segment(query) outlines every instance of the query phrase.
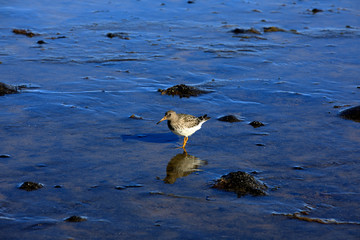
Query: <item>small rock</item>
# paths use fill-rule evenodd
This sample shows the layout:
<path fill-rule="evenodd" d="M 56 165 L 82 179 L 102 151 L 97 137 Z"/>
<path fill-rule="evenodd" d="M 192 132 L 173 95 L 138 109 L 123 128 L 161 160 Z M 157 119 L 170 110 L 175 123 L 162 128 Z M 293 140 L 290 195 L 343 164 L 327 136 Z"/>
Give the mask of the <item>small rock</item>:
<path fill-rule="evenodd" d="M 236 122 L 240 122 L 243 120 L 238 119 L 236 116 L 232 115 L 229 115 L 225 116 L 218 118 L 219 121 L 229 122 L 231 123 Z"/>
<path fill-rule="evenodd" d="M 7 154 L 0 154 L 0 158 L 11 158 L 11 156 Z"/>
<path fill-rule="evenodd" d="M 339 116 L 345 119 L 352 120 L 356 122 L 360 122 L 360 105 L 358 106 L 354 106 L 356 107 L 349 108 L 340 112 Z"/>
<path fill-rule="evenodd" d="M 253 121 L 248 124 L 252 126 L 255 128 L 263 126 L 264 126 L 266 125 L 258 121 Z"/>
<path fill-rule="evenodd" d="M 295 166 L 291 169 L 296 170 L 304 170 L 304 167 L 299 166 Z"/>
<path fill-rule="evenodd" d="M 257 143 L 256 146 L 265 146 L 265 144 L 259 143 Z"/>
<path fill-rule="evenodd" d="M 120 190 L 124 190 L 127 188 L 124 186 L 119 185 L 114 187 L 116 188 L 114 189 Z"/>
<path fill-rule="evenodd" d="M 37 44 L 41 45 L 42 44 L 46 44 L 46 42 L 42 40 L 38 40 L 40 41 L 37 41 Z"/>
<path fill-rule="evenodd" d="M 268 187 L 263 183 L 262 183 L 249 174 L 241 171 L 237 171 L 239 172 L 232 172 L 226 175 L 224 175 L 219 179 L 218 179 L 212 187 L 212 188 L 216 188 L 222 190 L 229 191 L 237 193 L 238 197 L 245 196 L 243 195 L 250 194 L 254 196 L 262 196 L 267 195 L 265 191 Z"/>
<path fill-rule="evenodd" d="M 30 182 L 24 182 L 19 186 L 19 190 L 20 189 L 28 191 L 31 191 L 40 189 L 44 187 L 44 185 L 40 183 Z"/>
<path fill-rule="evenodd" d="M 64 220 L 64 221 L 69 222 L 80 222 L 87 221 L 87 218 L 86 217 L 76 216 L 75 215 L 70 217 L 69 217 L 65 219 Z"/>
<path fill-rule="evenodd" d="M 60 185 L 53 185 L 55 186 L 53 187 L 58 189 L 63 187 Z"/>
<path fill-rule="evenodd" d="M 314 14 L 321 12 L 323 12 L 323 10 L 315 8 L 310 11 Z"/>

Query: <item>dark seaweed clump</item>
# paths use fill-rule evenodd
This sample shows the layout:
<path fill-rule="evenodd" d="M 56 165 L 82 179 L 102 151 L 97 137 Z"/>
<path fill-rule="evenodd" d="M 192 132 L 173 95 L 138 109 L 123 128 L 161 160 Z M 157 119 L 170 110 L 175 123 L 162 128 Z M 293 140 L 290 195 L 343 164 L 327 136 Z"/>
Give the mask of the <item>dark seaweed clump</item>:
<path fill-rule="evenodd" d="M 220 121 L 229 122 L 231 123 L 236 122 L 240 122 L 242 121 L 235 116 L 233 115 L 228 115 L 226 116 L 224 116 L 217 119 Z"/>
<path fill-rule="evenodd" d="M 14 86 L 13 86 L 0 82 L 0 96 L 2 96 L 6 94 L 9 94 L 18 93 L 17 88 Z"/>
<path fill-rule="evenodd" d="M 174 96 L 176 95 L 180 97 L 180 98 L 184 97 L 188 98 L 192 96 L 197 96 L 199 95 L 208 93 L 208 91 L 205 91 L 192 86 L 188 86 L 184 84 L 179 84 L 181 85 L 176 85 L 167 89 L 158 89 L 158 93 L 159 92 L 163 95 L 169 95 Z"/>
<path fill-rule="evenodd" d="M 218 179 L 212 187 L 217 189 L 234 192 L 237 193 L 238 197 L 245 196 L 243 195 L 250 194 L 254 196 L 262 196 L 267 195 L 266 192 L 267 186 L 254 178 L 253 176 L 247 173 L 240 171 L 236 172 L 232 172 L 226 175 L 224 175 L 219 179 Z"/>
<path fill-rule="evenodd" d="M 358 106 L 354 106 L 356 107 L 349 108 L 340 112 L 339 116 L 345 119 L 356 121 L 356 122 L 360 122 L 360 105 Z"/>

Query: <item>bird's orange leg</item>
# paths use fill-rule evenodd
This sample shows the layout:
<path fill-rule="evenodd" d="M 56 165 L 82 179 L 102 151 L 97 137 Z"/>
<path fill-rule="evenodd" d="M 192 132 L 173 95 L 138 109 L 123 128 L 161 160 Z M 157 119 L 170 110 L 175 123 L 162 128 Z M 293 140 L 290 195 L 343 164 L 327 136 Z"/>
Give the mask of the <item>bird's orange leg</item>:
<path fill-rule="evenodd" d="M 187 143 L 188 139 L 188 137 L 184 137 L 183 145 L 184 146 L 175 148 L 178 149 L 182 148 L 183 149 L 185 153 L 187 153 L 185 147 Z"/>
<path fill-rule="evenodd" d="M 188 137 L 184 137 L 184 140 L 182 148 L 185 150 L 185 147 L 187 143 L 188 139 Z"/>

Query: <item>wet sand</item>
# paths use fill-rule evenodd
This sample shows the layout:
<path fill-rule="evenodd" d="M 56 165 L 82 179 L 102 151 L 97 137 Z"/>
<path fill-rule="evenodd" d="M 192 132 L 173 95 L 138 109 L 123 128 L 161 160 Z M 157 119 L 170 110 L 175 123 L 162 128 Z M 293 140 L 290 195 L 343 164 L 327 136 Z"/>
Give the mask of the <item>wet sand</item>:
<path fill-rule="evenodd" d="M 359 17 L 360 9 L 356 1 L 304 2 L 232 1 L 224 2 L 210 1 L 189 3 L 181 1 L 158 2 L 144 0 L 113 2 L 48 2 L 13 1 L 0 6 L 0 81 L 14 86 L 27 86 L 18 93 L 0 96 L 0 187 L 0 239 L 226 239 L 357 239 L 360 232 L 359 206 L 360 198 L 360 123 L 338 117 L 339 111 L 360 104 Z M 165 124 L 155 125 L 169 109 L 198 116 L 206 114 L 213 118 L 189 139 L 187 146 L 188 155 L 182 155 L 182 150 L 176 149 L 183 140 L 172 134 Z M 267 195 L 254 197 L 249 195 L 238 198 L 236 194 L 211 188 L 212 183 L 223 175 L 235 171 L 242 171 L 252 174 L 268 186 Z M 179 84 L 198 87 L 210 93 L 188 98 L 164 95 L 157 91 Z M 43 187 L 33 191 L 18 189 L 22 182 L 42 183 Z M 216 120 L 225 115 L 233 115 L 243 121 L 230 123 Z M 30 30 L 34 36 L 13 33 L 14 29 Z M 261 34 L 231 30 L 254 28 Z M 248 124 L 257 120 L 265 125 L 255 128 Z M 82 217 L 80 222 L 64 221 L 73 216 Z M 277 27 L 285 31 L 265 32 L 268 27 Z M 134 114 L 141 119 L 129 118 Z"/>

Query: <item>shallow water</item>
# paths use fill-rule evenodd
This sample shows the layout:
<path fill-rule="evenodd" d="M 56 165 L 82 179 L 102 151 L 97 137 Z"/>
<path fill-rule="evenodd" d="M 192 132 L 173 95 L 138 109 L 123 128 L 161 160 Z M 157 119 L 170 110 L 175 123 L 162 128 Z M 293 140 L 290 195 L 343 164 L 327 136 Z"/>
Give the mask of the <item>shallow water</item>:
<path fill-rule="evenodd" d="M 347 106 L 359 105 L 360 85 L 359 51 L 360 25 L 360 9 L 357 1 L 223 1 L 196 1 L 192 4 L 182 1 L 68 1 L 56 2 L 43 0 L 36 3 L 32 1 L 13 1 L 0 5 L 0 82 L 16 85 L 24 84 L 29 87 L 20 93 L 0 97 L 0 154 L 8 154 L 11 158 L 0 158 L 0 239 L 140 239 L 147 238 L 172 239 L 231 239 L 235 238 L 260 239 L 358 239 L 360 232 L 359 206 L 360 136 L 360 123 L 339 118 L 336 114 Z M 211 183 L 222 175 L 238 170 L 250 172 L 269 186 L 268 196 L 236 198 L 236 194 L 210 189 Z M 213 118 L 189 139 L 186 156 L 176 147 L 183 141 L 167 129 L 166 123 L 155 125 L 169 109 L 195 115 L 207 114 Z M 193 98 L 180 98 L 162 95 L 156 91 L 181 83 L 201 87 L 213 92 Z M 46 187 L 29 192 L 16 188 L 24 181 L 41 182 Z M 219 122 L 215 118 L 232 113 L 245 121 L 238 123 Z M 291 218 L 287 215 L 305 211 L 309 220 L 329 220 L 327 224 Z M 11 33 L 15 29 L 28 29 L 41 35 L 32 38 Z M 234 28 L 248 29 L 254 27 L 261 35 L 231 33 Z M 74 215 L 87 217 L 87 221 L 78 223 L 64 222 L 66 218 Z M 263 33 L 263 27 L 280 27 L 287 32 Z M 254 128 L 247 123 L 256 120 L 265 123 L 264 127 Z M 121 37 L 107 38 L 107 33 L 120 33 Z M 144 120 L 129 119 L 132 114 L 140 115 Z M 324 11 L 314 14 L 310 11 L 316 8 Z M 47 44 L 37 44 L 41 39 Z"/>

